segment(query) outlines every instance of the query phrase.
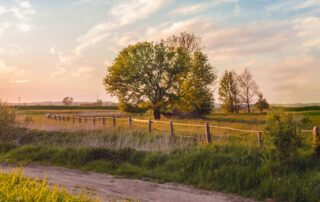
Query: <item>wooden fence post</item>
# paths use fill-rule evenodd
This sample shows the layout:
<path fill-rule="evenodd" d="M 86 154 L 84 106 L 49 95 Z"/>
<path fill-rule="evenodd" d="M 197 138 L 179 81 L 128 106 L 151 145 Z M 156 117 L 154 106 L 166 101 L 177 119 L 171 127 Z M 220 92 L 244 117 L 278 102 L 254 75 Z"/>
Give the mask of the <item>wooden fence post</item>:
<path fill-rule="evenodd" d="M 54 119 L 57 120 L 57 116 L 55 115 L 54 114 Z"/>
<path fill-rule="evenodd" d="M 96 123 L 96 117 L 93 117 L 93 125 L 97 124 Z"/>
<path fill-rule="evenodd" d="M 258 133 L 258 145 L 261 146 L 262 144 L 262 133 L 260 130 Z"/>
<path fill-rule="evenodd" d="M 87 116 L 85 116 L 85 117 L 84 120 L 85 118 L 85 123 L 87 123 Z"/>
<path fill-rule="evenodd" d="M 174 127 L 173 122 L 171 119 L 169 123 L 170 134 L 170 138 L 173 139 L 174 137 Z"/>
<path fill-rule="evenodd" d="M 317 141 L 319 137 L 319 127 L 315 126 L 313 129 L 313 144 L 316 145 L 317 143 Z"/>
<path fill-rule="evenodd" d="M 148 121 L 148 130 L 151 134 L 152 130 L 152 120 L 150 118 Z"/>
<path fill-rule="evenodd" d="M 79 117 L 79 123 L 81 123 L 81 117 Z"/>
<path fill-rule="evenodd" d="M 314 155 L 317 157 L 315 158 L 320 158 L 320 132 L 319 127 L 315 126 L 313 129 L 313 145 Z"/>
<path fill-rule="evenodd" d="M 68 114 L 67 119 L 68 123 L 70 120 L 70 116 Z"/>
<path fill-rule="evenodd" d="M 103 122 L 104 127 L 106 122 L 105 117 L 102 118 Z"/>
<path fill-rule="evenodd" d="M 114 115 L 112 117 L 113 125 L 114 129 L 116 126 L 116 119 Z"/>
<path fill-rule="evenodd" d="M 128 117 L 128 127 L 131 128 L 132 126 L 132 118 L 130 117 Z"/>
<path fill-rule="evenodd" d="M 61 121 L 61 115 L 60 114 L 58 115 L 59 121 Z"/>
<path fill-rule="evenodd" d="M 205 130 L 206 140 L 208 144 L 211 143 L 211 139 L 210 128 L 209 123 L 206 123 L 205 126 Z"/>
<path fill-rule="evenodd" d="M 76 117 L 72 116 L 73 125 L 75 122 L 75 118 Z"/>

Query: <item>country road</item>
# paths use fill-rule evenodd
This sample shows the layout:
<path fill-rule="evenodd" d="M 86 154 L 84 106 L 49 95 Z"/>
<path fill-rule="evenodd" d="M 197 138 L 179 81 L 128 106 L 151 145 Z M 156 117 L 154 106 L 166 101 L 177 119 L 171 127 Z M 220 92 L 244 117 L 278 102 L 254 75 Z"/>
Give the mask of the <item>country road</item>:
<path fill-rule="evenodd" d="M 201 190 L 182 185 L 170 183 L 159 184 L 154 182 L 116 177 L 111 175 L 92 172 L 85 172 L 77 170 L 58 167 L 48 166 L 29 165 L 23 168 L 25 176 L 42 179 L 46 177 L 49 184 L 52 185 L 60 185 L 64 187 L 70 192 L 75 193 L 84 192 L 94 197 L 97 196 L 103 201 L 116 201 L 120 199 L 131 199 L 134 201 L 172 201 L 177 202 L 181 201 L 185 202 L 189 201 L 204 202 L 254 201 L 252 200 L 243 198 L 238 196 L 216 192 Z M 3 172 L 11 172 L 14 168 L 10 166 L 3 166 L 1 170 Z"/>

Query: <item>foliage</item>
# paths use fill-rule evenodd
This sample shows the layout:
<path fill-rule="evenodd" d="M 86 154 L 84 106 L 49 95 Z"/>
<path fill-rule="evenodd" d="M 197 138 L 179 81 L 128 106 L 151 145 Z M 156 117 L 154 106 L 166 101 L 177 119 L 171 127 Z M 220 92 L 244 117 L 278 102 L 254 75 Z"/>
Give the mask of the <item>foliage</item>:
<path fill-rule="evenodd" d="M 257 109 L 258 108 L 262 113 L 264 109 L 269 109 L 269 104 L 265 98 L 264 97 L 262 93 L 263 92 L 259 92 L 257 93 L 258 97 L 258 100 L 255 105 Z"/>
<path fill-rule="evenodd" d="M 212 67 L 208 62 L 207 56 L 203 54 L 198 46 L 197 37 L 183 32 L 180 36 L 174 36 L 165 41 L 163 40 L 157 43 L 143 42 L 128 46 L 119 53 L 114 62 L 108 69 L 108 73 L 104 80 L 104 84 L 108 92 L 113 95 L 118 97 L 123 108 L 132 111 L 145 111 L 149 109 L 153 110 L 153 115 L 155 119 L 160 119 L 161 113 L 167 113 L 171 110 L 179 108 L 183 111 L 195 110 L 197 112 L 203 114 L 208 113 L 208 105 L 212 107 L 212 98 L 213 94 L 210 88 L 216 77 Z M 197 86 L 192 86 L 197 82 Z"/>
<path fill-rule="evenodd" d="M 210 113 L 213 107 L 214 100 L 213 97 L 213 89 L 211 89 L 213 81 L 217 80 L 216 79 L 216 75 L 212 67 L 208 62 L 208 57 L 198 50 L 193 55 L 192 63 L 191 65 L 190 72 L 186 75 L 187 79 L 183 80 L 181 86 L 179 95 L 180 99 L 175 107 L 180 111 L 185 112 L 192 112 L 199 116 L 205 115 Z"/>
<path fill-rule="evenodd" d="M 252 75 L 249 71 L 248 69 L 245 69 L 243 73 L 238 77 L 239 82 L 240 94 L 241 101 L 247 105 L 247 109 L 249 114 L 250 112 L 250 106 L 252 102 L 252 100 L 257 93 L 259 88 L 257 84 L 254 80 Z"/>
<path fill-rule="evenodd" d="M 0 101 L 0 138 L 2 139 L 6 139 L 13 133 L 16 126 L 16 117 L 15 110 L 7 105 L 7 104 Z"/>
<path fill-rule="evenodd" d="M 64 103 L 62 104 L 69 106 L 67 105 L 71 105 L 74 99 L 71 97 L 64 97 L 62 102 Z"/>
<path fill-rule="evenodd" d="M 5 151 L 0 153 L 0 159 L 10 162 L 33 162 L 70 167 L 81 169 L 140 178 L 146 177 L 165 182 L 177 182 L 192 185 L 204 189 L 213 189 L 219 191 L 238 193 L 244 196 L 253 197 L 259 200 L 270 198 L 279 201 L 318 201 L 320 194 L 320 162 L 310 158 L 309 152 L 305 155 L 298 154 L 293 160 L 289 162 L 286 168 L 276 162 L 271 162 L 272 169 L 277 171 L 278 175 L 270 175 L 270 167 L 266 167 L 262 160 L 263 154 L 262 150 L 257 147 L 252 148 L 234 143 L 232 144 L 216 144 L 205 146 L 199 146 L 188 149 L 180 150 L 166 154 L 161 152 L 143 152 L 130 149 L 116 149 L 116 150 L 101 148 L 79 148 L 52 146 L 38 146 L 6 147 Z M 5 146 L 0 144 L 0 148 Z"/>
<path fill-rule="evenodd" d="M 10 174 L 0 174 L 0 201 L 12 202 L 21 201 L 30 201 L 53 202 L 67 201 L 72 202 L 85 202 L 94 201 L 89 199 L 83 195 L 79 196 L 71 195 L 64 190 L 58 187 L 57 186 L 53 188 L 49 188 L 46 181 L 34 180 L 30 178 L 23 177 L 22 170 L 19 169 Z"/>
<path fill-rule="evenodd" d="M 301 148 L 303 145 L 303 140 L 301 134 L 299 130 L 299 123 L 295 120 L 291 114 L 286 114 L 282 112 L 272 112 L 268 114 L 267 119 L 265 131 L 266 143 L 269 154 L 275 159 L 280 161 L 282 163 L 286 164 L 290 160 L 297 154 L 298 148 Z"/>
<path fill-rule="evenodd" d="M 228 112 L 238 112 L 239 108 L 239 102 L 240 102 L 239 98 L 240 94 L 239 83 L 237 74 L 233 71 L 228 71 L 226 70 L 221 80 L 220 79 L 219 92 L 219 98 L 222 103 L 223 108 Z"/>

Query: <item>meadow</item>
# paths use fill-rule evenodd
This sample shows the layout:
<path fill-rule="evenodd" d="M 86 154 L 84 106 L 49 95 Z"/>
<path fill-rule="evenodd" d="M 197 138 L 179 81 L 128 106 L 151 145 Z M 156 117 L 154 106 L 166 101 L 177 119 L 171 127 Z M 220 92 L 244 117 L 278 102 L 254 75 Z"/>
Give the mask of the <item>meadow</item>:
<path fill-rule="evenodd" d="M 176 182 L 193 186 L 198 188 L 238 194 L 260 200 L 273 199 L 279 201 L 318 201 L 320 197 L 320 161 L 314 158 L 312 143 L 312 133 L 308 131 L 320 121 L 320 110 L 299 110 L 295 111 L 284 109 L 285 113 L 294 115 L 294 119 L 300 122 L 299 128 L 309 130 L 301 133 L 303 144 L 286 164 L 278 160 L 268 156 L 266 145 L 259 146 L 257 143 L 256 134 L 216 129 L 211 131 L 213 139 L 211 144 L 207 144 L 203 139 L 204 135 L 204 128 L 188 128 L 184 125 L 175 128 L 176 134 L 173 139 L 169 136 L 167 124 L 160 122 L 154 125 L 155 130 L 149 133 L 146 126 L 134 125 L 128 129 L 127 115 L 114 110 L 53 109 L 49 110 L 37 109 L 17 110 L 17 118 L 23 126 L 12 136 L 0 145 L 0 161 L 10 163 L 32 163 L 48 165 L 53 165 L 125 176 L 131 178 L 139 178 L 164 182 Z M 212 114 L 202 119 L 173 119 L 175 123 L 187 123 L 203 124 L 207 122 L 211 125 L 223 126 L 249 130 L 263 130 L 267 121 L 267 113 L 242 114 Z M 104 126 L 100 119 L 94 126 L 92 120 L 79 122 L 51 120 L 46 117 L 47 113 L 94 116 L 100 115 L 107 116 L 114 115 L 118 117 L 117 127 L 112 127 L 112 121 L 108 119 Z M 132 118 L 149 120 L 150 115 L 136 116 Z M 168 121 L 166 118 L 160 121 Z M 188 137 L 200 137 L 200 139 Z"/>

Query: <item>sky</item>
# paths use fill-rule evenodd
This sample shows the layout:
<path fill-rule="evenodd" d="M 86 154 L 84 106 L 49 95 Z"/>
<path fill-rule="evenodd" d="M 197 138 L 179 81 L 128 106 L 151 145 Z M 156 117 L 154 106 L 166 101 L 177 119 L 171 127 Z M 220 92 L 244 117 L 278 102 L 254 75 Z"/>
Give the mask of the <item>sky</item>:
<path fill-rule="evenodd" d="M 101 83 L 107 72 L 107 68 L 122 48 L 140 41 L 156 41 L 184 31 L 193 33 L 201 37 L 204 52 L 208 55 L 210 63 L 215 67 L 220 78 L 225 70 L 234 70 L 240 74 L 247 67 L 252 73 L 261 90 L 271 103 L 303 103 L 320 102 L 320 0 L 173 0 L 28 0 L 0 0 L 0 100 L 17 103 L 20 96 L 22 102 L 51 101 L 61 101 L 64 96 L 71 96 L 77 101 L 94 101 L 98 98 L 108 102 L 117 100 L 106 93 Z"/>

